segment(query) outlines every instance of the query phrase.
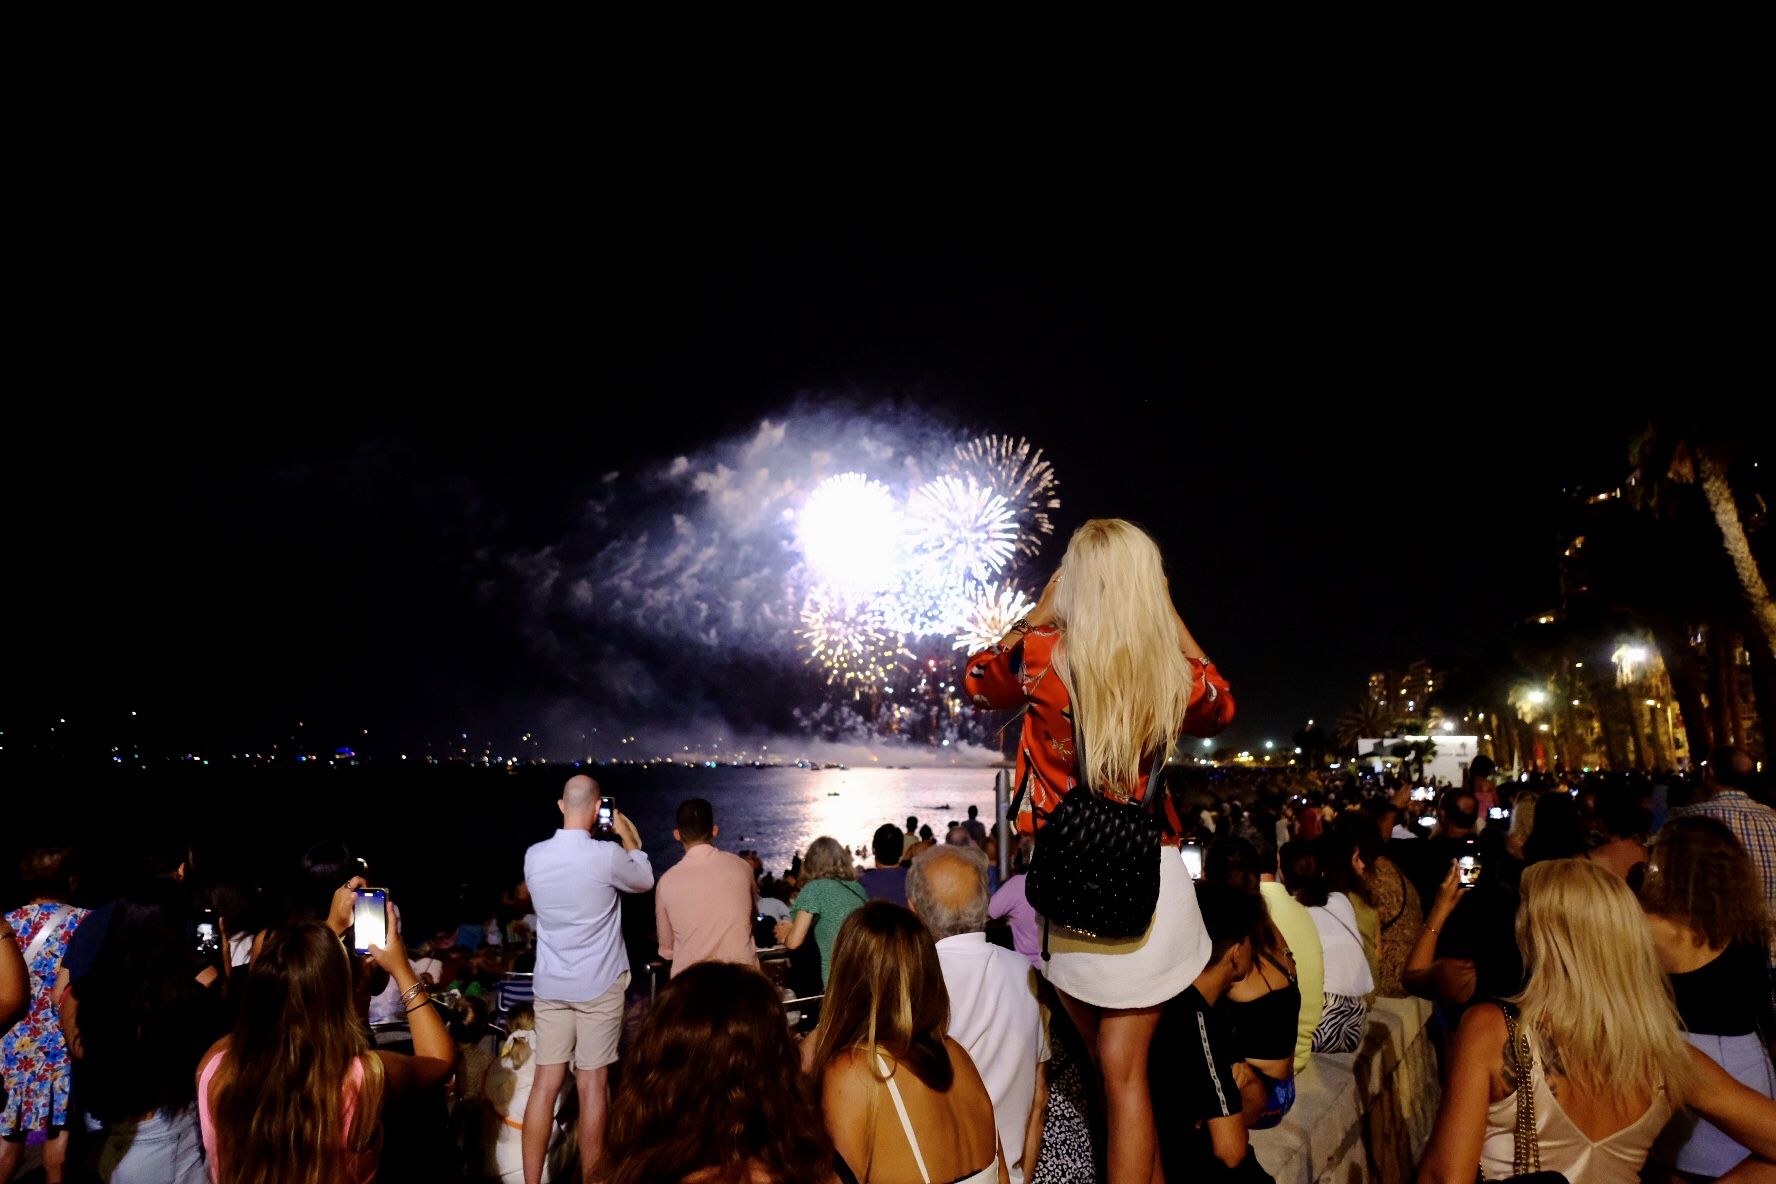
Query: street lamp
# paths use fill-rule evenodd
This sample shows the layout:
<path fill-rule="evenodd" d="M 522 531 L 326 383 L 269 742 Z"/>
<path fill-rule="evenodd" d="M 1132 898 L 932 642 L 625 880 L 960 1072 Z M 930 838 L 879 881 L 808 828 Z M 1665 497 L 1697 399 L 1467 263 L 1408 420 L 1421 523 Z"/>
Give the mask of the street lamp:
<path fill-rule="evenodd" d="M 1266 740 L 1264 746 L 1267 750 L 1275 748 L 1274 741 Z"/>

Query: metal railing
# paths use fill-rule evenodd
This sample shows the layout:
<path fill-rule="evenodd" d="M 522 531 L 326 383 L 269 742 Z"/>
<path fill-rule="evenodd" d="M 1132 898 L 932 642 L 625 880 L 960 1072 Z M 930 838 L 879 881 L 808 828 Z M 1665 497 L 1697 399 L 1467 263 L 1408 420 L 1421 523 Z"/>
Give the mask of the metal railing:
<path fill-rule="evenodd" d="M 791 952 L 785 945 L 755 949 L 762 972 L 775 983 L 781 985 L 786 979 Z M 656 958 L 647 963 L 649 1006 L 653 1004 L 661 987 L 668 978 L 671 964 Z M 805 1019 L 808 1011 L 816 1009 L 824 998 L 823 994 L 799 995 L 784 999 L 783 1004 L 786 1016 L 797 1013 L 797 1019 Z M 772 973 L 772 964 L 782 964 L 785 973 L 780 976 Z"/>

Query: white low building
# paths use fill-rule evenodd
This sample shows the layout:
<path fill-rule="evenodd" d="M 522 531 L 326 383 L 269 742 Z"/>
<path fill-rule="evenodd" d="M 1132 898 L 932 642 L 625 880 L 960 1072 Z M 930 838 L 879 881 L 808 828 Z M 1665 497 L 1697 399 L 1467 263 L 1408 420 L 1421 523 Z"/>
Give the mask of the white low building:
<path fill-rule="evenodd" d="M 1371 765 L 1377 772 L 1399 762 L 1388 754 L 1396 746 L 1430 740 L 1435 743 L 1435 755 L 1423 763 L 1424 776 L 1438 784 L 1457 786 L 1464 784 L 1468 767 L 1479 754 L 1479 736 L 1439 733 L 1432 736 L 1418 735 L 1390 738 L 1360 738 L 1357 745 L 1357 762 Z"/>

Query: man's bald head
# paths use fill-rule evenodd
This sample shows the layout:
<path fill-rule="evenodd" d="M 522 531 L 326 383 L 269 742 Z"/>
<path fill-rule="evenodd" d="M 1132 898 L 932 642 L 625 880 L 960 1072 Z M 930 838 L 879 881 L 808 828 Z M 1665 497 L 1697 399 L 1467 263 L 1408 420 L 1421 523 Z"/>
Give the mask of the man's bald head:
<path fill-rule="evenodd" d="M 974 846 L 944 846 L 931 847 L 915 859 L 907 877 L 908 902 L 936 939 L 985 930 L 988 909 L 987 862 L 984 853 Z"/>
<path fill-rule="evenodd" d="M 589 829 L 596 812 L 601 795 L 598 784 L 592 777 L 583 774 L 573 776 L 566 782 L 558 805 L 564 817 L 564 827 L 568 829 Z"/>

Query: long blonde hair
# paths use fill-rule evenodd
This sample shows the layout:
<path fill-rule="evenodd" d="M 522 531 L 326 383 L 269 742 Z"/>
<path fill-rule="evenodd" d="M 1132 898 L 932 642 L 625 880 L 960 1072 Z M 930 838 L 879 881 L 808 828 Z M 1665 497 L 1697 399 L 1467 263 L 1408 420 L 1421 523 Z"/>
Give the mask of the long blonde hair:
<path fill-rule="evenodd" d="M 1673 1107 L 1681 1106 L 1694 1081 L 1694 1069 L 1667 979 L 1660 966 L 1648 922 L 1632 892 L 1620 878 L 1584 859 L 1561 859 L 1534 864 L 1523 873 L 1516 932 L 1527 972 L 1526 986 L 1514 1000 L 1521 1012 L 1521 1023 L 1557 1051 L 1563 1075 L 1589 1092 L 1652 1096 L 1662 1084 Z"/>
<path fill-rule="evenodd" d="M 1074 717 L 1084 734 L 1084 760 L 1079 772 L 1081 782 L 1097 790 L 1125 787 L 1140 780 L 1144 756 L 1165 761 L 1183 722 L 1193 688 L 1190 665 L 1181 652 L 1178 627 L 1158 547 L 1141 529 L 1122 519 L 1092 519 L 1074 532 L 1061 566 L 1053 609 L 1062 637 L 1055 651 L 1054 668 L 1068 690 Z"/>

